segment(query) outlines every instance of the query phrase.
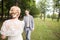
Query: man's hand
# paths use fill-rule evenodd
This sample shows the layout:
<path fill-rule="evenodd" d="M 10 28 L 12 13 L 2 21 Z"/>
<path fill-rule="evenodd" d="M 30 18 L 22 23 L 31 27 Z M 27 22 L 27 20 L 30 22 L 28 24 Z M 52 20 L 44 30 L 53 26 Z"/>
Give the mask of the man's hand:
<path fill-rule="evenodd" d="M 34 28 L 31 30 L 34 31 Z"/>

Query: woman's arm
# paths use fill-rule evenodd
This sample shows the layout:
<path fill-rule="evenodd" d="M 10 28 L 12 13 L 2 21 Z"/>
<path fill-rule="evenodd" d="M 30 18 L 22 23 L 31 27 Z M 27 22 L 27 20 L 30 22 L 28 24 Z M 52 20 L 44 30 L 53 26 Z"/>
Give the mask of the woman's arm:
<path fill-rule="evenodd" d="M 2 40 L 4 40 L 6 37 L 7 36 L 1 35 Z"/>
<path fill-rule="evenodd" d="M 6 30 L 7 32 L 6 27 L 6 22 L 3 22 L 3 24 L 1 28 L 1 36 L 2 40 L 3 40 L 7 37 L 5 36 L 6 34 Z"/>

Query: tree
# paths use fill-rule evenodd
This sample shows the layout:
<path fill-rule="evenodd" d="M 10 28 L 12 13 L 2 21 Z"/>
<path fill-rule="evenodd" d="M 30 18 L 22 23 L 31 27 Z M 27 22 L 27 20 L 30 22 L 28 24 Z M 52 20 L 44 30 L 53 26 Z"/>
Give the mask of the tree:
<path fill-rule="evenodd" d="M 59 18 L 56 16 L 59 16 L 55 13 L 51 15 L 51 18 L 55 19 Z"/>
<path fill-rule="evenodd" d="M 1 19 L 3 19 L 3 12 L 4 14 L 3 9 L 3 0 L 1 2 L 2 7 L 1 5 L 2 8 L 0 9 L 2 10 L 1 15 Z"/>
<path fill-rule="evenodd" d="M 47 18 L 51 18 L 50 14 L 47 14 Z"/>
<path fill-rule="evenodd" d="M 56 10 L 59 9 L 59 11 L 58 14 L 59 12 L 58 16 L 57 21 L 59 21 L 60 15 L 60 0 L 53 0 L 54 2 L 54 3 Z"/>
<path fill-rule="evenodd" d="M 33 0 L 4 0 L 4 5 L 1 7 L 4 9 L 2 9 L 4 13 L 3 12 L 1 16 L 3 17 L 4 14 L 6 17 L 6 14 L 8 19 L 10 17 L 9 12 L 11 6 L 15 5 L 20 7 L 22 12 L 21 11 L 21 16 L 22 18 L 25 14 L 25 10 L 28 9 L 32 10 L 30 11 L 31 15 L 35 16 L 35 15 L 39 14 L 39 11 L 36 7 L 35 1 Z M 2 3 L 3 5 L 3 2 Z"/>
<path fill-rule="evenodd" d="M 37 15 L 39 15 L 39 11 L 37 7 L 36 9 L 36 6 L 31 6 L 30 9 L 30 14 L 34 16 L 35 17 Z"/>
<path fill-rule="evenodd" d="M 6 5 L 7 9 L 9 10 L 11 6 L 15 5 L 19 6 L 20 7 L 22 12 L 21 14 L 22 18 L 25 14 L 24 10 L 25 12 L 25 9 L 30 9 L 31 10 L 30 14 L 31 12 L 31 16 L 32 14 L 33 16 L 39 14 L 39 12 L 37 8 L 36 9 L 35 1 L 33 0 L 16 0 L 18 1 L 14 0 L 8 0 L 7 4 Z M 17 5 L 17 4 L 18 4 L 19 5 Z"/>
<path fill-rule="evenodd" d="M 42 16 L 43 13 L 44 15 L 44 21 L 45 19 L 46 8 L 46 0 L 43 0 L 38 3 L 38 8 Z"/>

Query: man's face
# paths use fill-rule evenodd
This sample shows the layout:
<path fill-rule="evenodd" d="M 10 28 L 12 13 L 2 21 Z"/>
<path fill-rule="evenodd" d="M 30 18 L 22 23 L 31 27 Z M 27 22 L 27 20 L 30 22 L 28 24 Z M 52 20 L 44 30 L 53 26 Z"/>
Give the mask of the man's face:
<path fill-rule="evenodd" d="M 27 10 L 25 10 L 25 14 L 28 15 L 29 15 L 29 11 Z"/>

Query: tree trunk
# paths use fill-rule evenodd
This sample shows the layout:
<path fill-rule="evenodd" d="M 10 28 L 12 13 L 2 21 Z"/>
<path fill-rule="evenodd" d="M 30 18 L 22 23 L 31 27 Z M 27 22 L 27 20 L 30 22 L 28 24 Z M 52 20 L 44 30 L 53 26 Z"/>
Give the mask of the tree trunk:
<path fill-rule="evenodd" d="M 42 19 L 42 12 L 40 18 Z"/>
<path fill-rule="evenodd" d="M 44 22 L 45 20 L 45 12 L 44 14 Z"/>
<path fill-rule="evenodd" d="M 53 22 L 54 16 L 54 12 L 55 8 L 53 11 L 52 20 Z"/>
<path fill-rule="evenodd" d="M 2 7 L 1 10 L 2 10 L 1 17 L 1 21 L 3 18 L 3 13 L 4 15 L 3 8 L 3 0 L 2 0 L 1 4 L 2 2 Z"/>
<path fill-rule="evenodd" d="M 7 19 L 9 19 L 9 9 L 8 12 Z"/>
<path fill-rule="evenodd" d="M 57 20 L 59 23 L 60 15 L 60 10 L 59 8 L 59 12 Z"/>

